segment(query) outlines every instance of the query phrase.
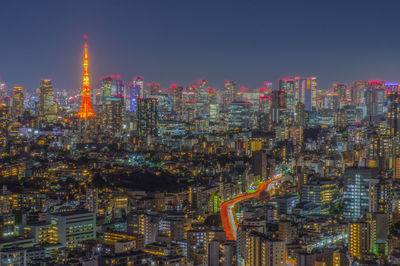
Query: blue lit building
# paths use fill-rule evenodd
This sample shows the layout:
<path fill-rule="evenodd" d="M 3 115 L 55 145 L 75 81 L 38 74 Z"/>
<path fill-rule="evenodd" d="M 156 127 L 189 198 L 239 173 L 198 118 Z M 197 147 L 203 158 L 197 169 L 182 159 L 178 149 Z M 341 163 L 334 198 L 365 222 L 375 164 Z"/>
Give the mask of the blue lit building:
<path fill-rule="evenodd" d="M 349 220 L 355 220 L 362 217 L 364 215 L 369 211 L 369 191 L 370 183 L 373 179 L 377 177 L 379 171 L 375 168 L 349 168 L 345 170 L 344 177 L 344 193 L 343 197 L 344 203 L 344 208 L 343 213 L 345 218 Z"/>
<path fill-rule="evenodd" d="M 136 112 L 137 105 L 137 101 L 138 97 L 141 97 L 141 93 L 143 90 L 143 78 L 141 77 L 135 77 L 133 82 L 130 85 L 130 102 L 129 111 L 134 112 Z"/>

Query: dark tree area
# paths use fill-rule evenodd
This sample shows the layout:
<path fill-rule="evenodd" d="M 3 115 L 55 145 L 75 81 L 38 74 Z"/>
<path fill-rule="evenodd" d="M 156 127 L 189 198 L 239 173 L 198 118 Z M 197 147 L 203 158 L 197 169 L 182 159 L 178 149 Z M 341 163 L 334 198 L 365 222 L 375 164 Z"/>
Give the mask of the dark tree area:
<path fill-rule="evenodd" d="M 221 217 L 219 214 L 214 214 L 209 216 L 205 219 L 204 224 L 208 226 L 222 226 L 222 222 Z"/>
<path fill-rule="evenodd" d="M 317 140 L 317 138 L 321 130 L 321 128 L 319 127 L 314 127 L 312 128 L 304 128 L 303 135 L 305 140 L 311 139 L 313 140 Z"/>
<path fill-rule="evenodd" d="M 152 192 L 158 191 L 165 192 L 178 192 L 187 186 L 187 181 L 179 177 L 166 172 L 161 172 L 161 174 L 157 174 L 147 171 L 137 171 L 133 173 L 128 175 L 124 175 L 112 174 L 108 176 L 108 180 L 118 187 L 122 187 L 131 189 L 136 190 L 142 190 Z"/>
<path fill-rule="evenodd" d="M 394 224 L 390 227 L 390 233 L 391 235 L 400 236 L 400 222 L 398 222 Z"/>

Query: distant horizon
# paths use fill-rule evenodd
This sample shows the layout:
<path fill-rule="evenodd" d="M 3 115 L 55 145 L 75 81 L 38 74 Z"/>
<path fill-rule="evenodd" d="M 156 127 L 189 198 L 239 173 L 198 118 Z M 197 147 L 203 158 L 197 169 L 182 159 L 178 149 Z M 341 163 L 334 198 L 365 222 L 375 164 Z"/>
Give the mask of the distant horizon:
<path fill-rule="evenodd" d="M 54 90 L 61 90 L 65 89 L 74 90 L 80 90 L 82 87 L 71 88 L 67 88 L 57 87 L 54 79 L 50 78 L 38 78 L 38 87 L 30 87 L 24 86 L 20 84 L 14 84 L 13 86 L 9 86 L 9 84 L 0 77 L 0 83 L 5 83 L 5 87 L 10 91 L 14 87 L 21 87 L 28 90 L 39 89 L 40 85 L 40 79 L 49 79 L 53 81 Z M 347 84 L 348 87 L 350 87 L 356 82 L 362 82 L 375 81 L 385 83 L 399 83 L 400 85 L 400 80 L 381 80 L 383 79 L 370 80 L 366 79 L 362 80 L 355 80 L 348 82 L 332 82 L 331 87 L 320 87 L 318 81 L 318 76 L 317 78 L 317 89 L 323 90 L 327 90 L 331 89 L 333 84 Z M 262 82 L 259 87 L 250 87 L 243 85 L 237 84 L 236 88 L 240 89 L 242 87 L 248 88 L 250 90 L 256 90 L 260 88 L 264 87 L 264 82 L 269 82 L 272 84 L 272 88 L 274 89 L 279 87 L 279 81 L 287 78 L 292 79 L 296 77 L 301 77 L 305 78 L 310 77 L 314 77 L 316 76 L 297 75 L 292 77 L 293 76 L 278 79 L 275 83 L 269 80 Z M 183 84 L 176 82 L 170 84 L 166 86 L 162 86 L 160 82 L 160 88 L 168 88 L 174 85 L 180 86 L 184 88 L 190 87 L 191 83 L 199 84 L 198 81 L 194 81 L 187 84 Z M 101 83 L 100 79 L 96 81 L 92 79 L 91 83 L 98 83 L 95 87 L 91 85 L 91 89 L 101 89 Z M 226 80 L 221 82 L 222 86 L 214 86 L 210 85 L 209 88 L 219 89 L 220 90 L 224 89 L 224 84 Z M 131 80 L 122 79 L 122 77 L 118 79 L 124 81 L 126 85 L 133 80 L 133 76 Z M 156 79 L 155 81 L 147 81 L 151 83 L 155 82 L 159 83 Z M 146 80 L 144 78 L 144 85 L 147 86 Z M 230 81 L 237 82 L 234 80 L 228 80 Z M 202 78 L 200 79 L 206 79 L 208 82 L 207 78 Z M 105 76 L 111 76 L 111 74 Z"/>

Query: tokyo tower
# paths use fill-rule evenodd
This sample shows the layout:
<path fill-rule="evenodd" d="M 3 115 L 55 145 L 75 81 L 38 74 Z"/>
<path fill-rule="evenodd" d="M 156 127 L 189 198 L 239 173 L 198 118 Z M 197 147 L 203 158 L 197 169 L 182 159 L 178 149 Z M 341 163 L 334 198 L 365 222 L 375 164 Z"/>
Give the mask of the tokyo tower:
<path fill-rule="evenodd" d="M 82 101 L 80 109 L 78 113 L 78 117 L 81 119 L 86 119 L 90 117 L 94 117 L 96 116 L 93 109 L 90 96 L 91 96 L 90 83 L 88 66 L 89 64 L 89 60 L 87 50 L 87 42 L 85 41 L 84 53 L 83 68 L 83 80 L 82 93 L 81 91 L 82 97 Z M 85 39 L 87 39 L 87 36 L 85 36 Z"/>

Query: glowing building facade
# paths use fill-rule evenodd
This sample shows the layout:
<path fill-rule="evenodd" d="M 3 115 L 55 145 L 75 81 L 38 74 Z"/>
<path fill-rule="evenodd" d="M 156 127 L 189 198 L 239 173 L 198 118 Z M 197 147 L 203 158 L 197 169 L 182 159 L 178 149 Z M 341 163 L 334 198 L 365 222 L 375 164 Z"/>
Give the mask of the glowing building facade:
<path fill-rule="evenodd" d="M 11 113 L 11 117 L 14 118 L 21 117 L 24 111 L 24 99 L 23 88 L 18 86 L 15 86 L 13 89 L 12 94 Z"/>
<path fill-rule="evenodd" d="M 158 100 L 155 98 L 139 98 L 138 101 L 137 114 L 139 135 L 143 137 L 150 135 L 155 137 L 157 134 L 158 110 Z"/>
<path fill-rule="evenodd" d="M 56 118 L 56 106 L 54 100 L 54 96 L 52 80 L 50 79 L 41 79 L 40 84 L 39 105 L 39 115 L 43 117 L 45 120 L 50 121 L 54 121 Z"/>
<path fill-rule="evenodd" d="M 389 105 L 387 114 L 387 118 L 388 134 L 392 136 L 398 136 L 400 132 L 400 91 L 399 84 L 397 83 L 386 83 L 385 85 L 388 101 L 388 105 Z"/>
<path fill-rule="evenodd" d="M 124 106 L 124 96 L 125 85 L 123 81 L 119 79 L 119 75 L 112 75 L 103 78 L 101 84 L 102 105 L 101 106 L 101 118 L 103 129 L 107 132 L 112 135 L 121 132 L 123 128 Z"/>
<path fill-rule="evenodd" d="M 261 233 L 255 232 L 251 232 L 249 239 L 248 252 L 249 256 L 246 265 L 263 266 L 271 266 L 286 265 L 285 257 L 286 253 L 285 243 L 281 240 L 269 238 L 269 237 Z"/>
<path fill-rule="evenodd" d="M 134 77 L 134 79 L 132 83 L 130 85 L 130 106 L 129 111 L 134 112 L 136 111 L 137 105 L 137 98 L 142 96 L 143 94 L 143 78 L 141 77 Z"/>
<path fill-rule="evenodd" d="M 305 106 L 305 110 L 307 111 L 311 111 L 313 106 L 316 106 L 317 92 L 317 79 L 314 77 L 305 78 L 301 77 L 295 77 L 294 80 L 295 98 L 296 96 L 297 101 L 303 103 Z"/>
<path fill-rule="evenodd" d="M 87 42 L 85 42 L 84 52 L 83 69 L 83 75 L 82 90 L 81 95 L 82 93 L 82 101 L 80 109 L 78 113 L 78 117 L 81 119 L 87 119 L 91 117 L 95 117 L 96 116 L 92 106 L 91 97 L 90 81 L 89 74 L 89 61 L 87 49 Z"/>
<path fill-rule="evenodd" d="M 370 183 L 373 178 L 377 176 L 377 168 L 347 168 L 345 172 L 344 197 L 344 210 L 343 214 L 346 219 L 353 220 L 360 218 L 369 211 L 369 203 L 370 199 L 369 194 L 369 189 Z"/>
<path fill-rule="evenodd" d="M 364 222 L 355 222 L 349 224 L 349 252 L 353 259 L 362 259 L 364 255 L 368 254 L 370 251 L 370 226 L 368 223 Z"/>

